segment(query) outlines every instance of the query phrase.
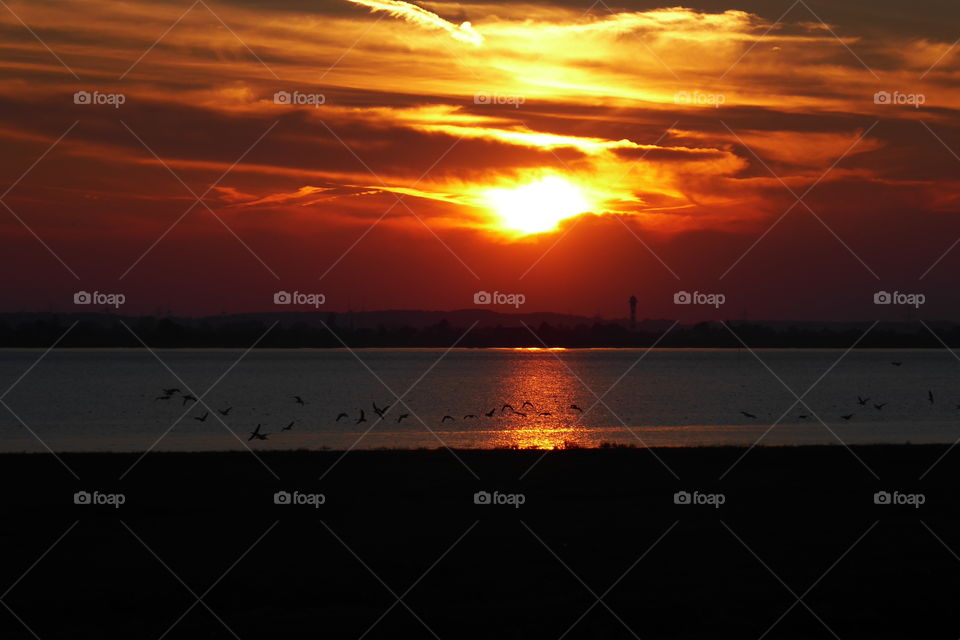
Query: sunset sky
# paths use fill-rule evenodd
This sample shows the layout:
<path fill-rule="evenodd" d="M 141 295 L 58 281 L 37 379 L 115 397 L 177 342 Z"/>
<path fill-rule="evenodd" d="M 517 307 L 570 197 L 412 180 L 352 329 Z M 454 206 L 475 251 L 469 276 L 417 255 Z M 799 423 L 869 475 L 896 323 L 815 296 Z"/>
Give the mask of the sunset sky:
<path fill-rule="evenodd" d="M 0 257 L 0 311 L 74 310 L 74 291 L 123 292 L 125 314 L 167 309 L 186 315 L 272 310 L 275 291 L 323 292 L 327 309 L 469 309 L 477 290 L 524 293 L 526 310 L 622 317 L 630 294 L 638 295 L 640 316 L 831 320 L 957 316 L 960 221 L 960 6 L 954 1 L 698 1 L 676 6 L 651 2 L 409 3 L 394 0 L 123 2 L 65 0 L 0 3 L 0 145 L 0 226 L 4 249 Z M 924 292 L 928 302 L 918 311 L 872 305 L 875 291 Z M 725 293 L 723 309 L 676 307 L 672 295 L 679 290 Z M 78 90 L 106 103 L 75 103 Z"/>

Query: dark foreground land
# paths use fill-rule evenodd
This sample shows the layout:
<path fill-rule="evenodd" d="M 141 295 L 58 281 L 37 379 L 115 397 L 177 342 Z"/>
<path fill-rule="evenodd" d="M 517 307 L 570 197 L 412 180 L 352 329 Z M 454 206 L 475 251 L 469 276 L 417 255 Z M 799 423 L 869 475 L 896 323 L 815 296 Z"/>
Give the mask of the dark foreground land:
<path fill-rule="evenodd" d="M 739 448 L 566 450 L 547 453 L 528 451 L 420 451 L 263 453 L 260 461 L 248 453 L 147 455 L 121 480 L 138 455 L 78 454 L 61 456 L 79 481 L 51 455 L 0 455 L 2 486 L 0 530 L 0 638 L 241 638 L 548 638 L 957 638 L 960 634 L 960 531 L 958 479 L 960 449 L 947 453 L 947 446 L 755 448 L 719 480 L 745 451 Z M 72 504 L 76 491 L 124 494 L 122 507 Z M 325 494 L 323 506 L 273 504 L 276 491 Z M 523 505 L 473 504 L 477 491 L 523 494 Z M 722 506 L 673 503 L 677 491 L 723 494 Z M 891 500 L 924 500 L 921 506 L 873 503 L 877 491 L 898 492 Z"/>

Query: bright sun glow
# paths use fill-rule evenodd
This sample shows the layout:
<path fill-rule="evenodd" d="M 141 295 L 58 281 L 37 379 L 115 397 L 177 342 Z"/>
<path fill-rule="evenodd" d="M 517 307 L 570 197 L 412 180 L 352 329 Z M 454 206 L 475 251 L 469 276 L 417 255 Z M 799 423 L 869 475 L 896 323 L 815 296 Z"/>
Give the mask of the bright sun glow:
<path fill-rule="evenodd" d="M 511 189 L 490 189 L 485 194 L 491 206 L 500 218 L 500 225 L 505 229 L 526 234 L 539 233 L 554 230 L 560 221 L 590 210 L 590 206 L 581 190 L 577 186 L 558 176 L 546 176 L 534 182 Z"/>

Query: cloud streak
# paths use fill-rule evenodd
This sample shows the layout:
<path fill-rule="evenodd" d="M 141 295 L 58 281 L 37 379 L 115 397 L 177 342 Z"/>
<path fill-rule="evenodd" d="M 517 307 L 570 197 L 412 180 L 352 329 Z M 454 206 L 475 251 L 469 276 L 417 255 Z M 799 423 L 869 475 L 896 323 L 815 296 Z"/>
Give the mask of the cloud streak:
<path fill-rule="evenodd" d="M 367 7 L 374 11 L 383 11 L 414 24 L 430 29 L 444 30 L 457 40 L 480 46 L 483 42 L 483 36 L 474 30 L 470 22 L 464 22 L 458 25 L 444 19 L 438 15 L 413 4 L 399 0 L 347 0 L 348 2 Z"/>

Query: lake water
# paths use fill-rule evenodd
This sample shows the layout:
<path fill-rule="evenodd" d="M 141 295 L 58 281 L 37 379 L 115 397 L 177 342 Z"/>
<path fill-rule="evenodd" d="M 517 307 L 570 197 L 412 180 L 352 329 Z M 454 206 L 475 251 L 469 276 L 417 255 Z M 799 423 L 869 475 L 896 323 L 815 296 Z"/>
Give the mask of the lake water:
<path fill-rule="evenodd" d="M 162 350 L 157 353 L 182 382 L 145 350 L 66 350 L 49 352 L 3 399 L 10 411 L 0 405 L 0 451 L 44 451 L 32 432 L 55 451 L 213 450 L 319 448 L 514 447 L 597 446 L 603 442 L 675 446 L 753 444 L 786 412 L 759 444 L 858 443 L 953 442 L 960 437 L 960 363 L 946 350 L 859 350 L 849 353 L 804 397 L 809 406 L 789 409 L 795 398 L 771 372 L 746 350 L 652 350 L 640 361 L 643 349 L 560 350 L 377 350 L 256 350 L 241 358 L 242 350 Z M 840 350 L 758 350 L 757 354 L 781 380 L 802 396 L 844 353 Z M 0 382 L 5 390 L 39 359 L 43 350 L 7 350 L 0 352 Z M 232 407 L 222 424 L 212 415 L 198 422 L 207 409 L 179 399 L 155 400 L 163 388 L 178 387 L 201 395 L 216 383 L 204 400 L 213 411 Z M 391 391 L 404 396 L 407 407 L 394 407 L 379 424 L 371 405 L 397 404 Z M 247 442 L 248 434 L 259 423 L 269 439 Z M 507 402 L 527 416 L 499 410 Z M 362 408 L 367 421 L 356 424 Z M 598 405 L 592 391 L 604 398 Z M 342 411 L 351 417 L 336 421 Z M 401 412 L 411 416 L 398 423 Z M 293 420 L 292 429 L 279 431 Z"/>

